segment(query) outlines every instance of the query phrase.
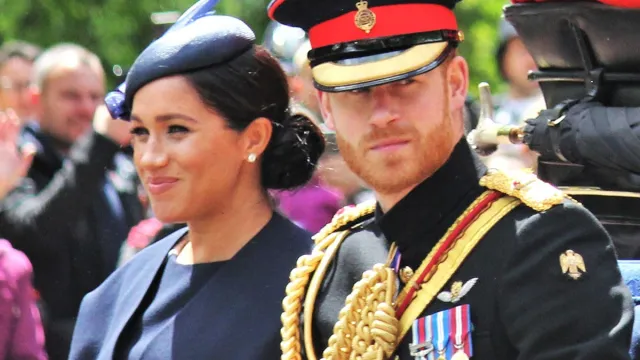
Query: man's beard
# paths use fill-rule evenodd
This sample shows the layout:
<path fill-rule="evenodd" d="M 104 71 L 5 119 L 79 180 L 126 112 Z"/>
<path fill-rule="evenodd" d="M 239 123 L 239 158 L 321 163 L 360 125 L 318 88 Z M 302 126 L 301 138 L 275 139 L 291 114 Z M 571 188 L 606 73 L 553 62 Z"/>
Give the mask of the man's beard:
<path fill-rule="evenodd" d="M 391 127 L 369 133 L 355 146 L 350 145 L 338 131 L 336 135 L 336 140 L 341 153 L 346 162 L 353 172 L 357 175 L 376 192 L 382 194 L 394 194 L 411 189 L 433 175 L 448 159 L 455 145 L 453 141 L 453 126 L 451 117 L 447 112 L 443 117 L 441 123 L 426 138 L 420 136 L 415 129 L 400 129 Z M 406 138 L 410 136 L 411 141 L 407 146 L 411 146 L 413 154 L 406 154 L 388 155 L 380 159 L 371 159 L 368 155 L 371 141 L 395 137 Z"/>

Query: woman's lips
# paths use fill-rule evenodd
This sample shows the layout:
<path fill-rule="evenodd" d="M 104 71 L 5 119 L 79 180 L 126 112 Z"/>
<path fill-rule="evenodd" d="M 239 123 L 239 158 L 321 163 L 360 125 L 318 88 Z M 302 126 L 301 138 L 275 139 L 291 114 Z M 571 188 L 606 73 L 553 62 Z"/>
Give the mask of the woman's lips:
<path fill-rule="evenodd" d="M 158 195 L 163 193 L 169 190 L 177 184 L 178 180 L 177 178 L 167 177 L 152 177 L 147 180 L 147 188 L 150 194 L 154 195 Z"/>

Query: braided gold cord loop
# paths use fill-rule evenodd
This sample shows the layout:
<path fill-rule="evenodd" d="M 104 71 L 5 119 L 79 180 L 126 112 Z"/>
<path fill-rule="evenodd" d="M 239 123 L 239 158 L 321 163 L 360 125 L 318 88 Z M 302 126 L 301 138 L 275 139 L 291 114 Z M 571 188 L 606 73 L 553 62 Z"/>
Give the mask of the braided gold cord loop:
<path fill-rule="evenodd" d="M 323 353 L 323 360 L 382 360 L 391 356 L 396 346 L 399 322 L 395 316 L 395 311 L 393 307 L 393 299 L 396 293 L 396 280 L 394 271 L 386 265 L 378 264 L 373 269 L 364 273 L 362 279 L 355 284 L 351 294 L 346 298 L 345 306 L 340 312 L 338 321 L 334 327 L 334 334 L 330 337 L 328 346 Z"/>
<path fill-rule="evenodd" d="M 302 310 L 302 302 L 312 273 L 316 270 L 324 255 L 324 250 L 334 242 L 338 234 L 332 234 L 318 242 L 310 255 L 301 256 L 298 260 L 295 268 L 290 272 L 290 281 L 285 290 L 286 295 L 283 301 L 283 312 L 281 315 L 281 321 L 283 325 L 280 332 L 282 337 L 281 346 L 282 353 L 281 360 L 301 360 L 300 323 L 300 313 Z"/>
<path fill-rule="evenodd" d="M 353 207 L 347 207 L 335 215 L 331 223 L 326 225 L 319 233 L 314 236 L 315 246 L 311 254 L 300 257 L 297 262 L 296 268 L 291 271 L 289 283 L 286 288 L 286 293 L 283 303 L 283 312 L 281 316 L 282 327 L 280 332 L 282 337 L 281 346 L 282 353 L 281 360 L 302 360 L 301 351 L 300 317 L 303 307 L 303 303 L 312 274 L 317 270 L 329 247 L 336 242 L 342 241 L 346 233 L 336 232 L 341 228 L 366 216 L 373 213 L 376 205 L 375 201 L 369 201 Z M 345 315 L 344 311 L 340 313 Z"/>

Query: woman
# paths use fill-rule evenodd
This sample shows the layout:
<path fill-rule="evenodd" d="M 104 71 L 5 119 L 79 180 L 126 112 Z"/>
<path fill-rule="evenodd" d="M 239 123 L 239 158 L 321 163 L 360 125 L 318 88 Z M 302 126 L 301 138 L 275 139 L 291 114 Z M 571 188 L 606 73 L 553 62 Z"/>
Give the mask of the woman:
<path fill-rule="evenodd" d="M 127 77 L 123 109 L 118 110 L 122 117 L 132 119 L 134 161 L 156 217 L 164 223 L 187 223 L 187 227 L 144 249 L 83 300 L 72 344 L 70 359 L 279 359 L 279 338 L 281 303 L 290 270 L 298 257 L 311 249 L 310 235 L 273 211 L 268 189 L 286 189 L 301 186 L 309 180 L 325 145 L 322 134 L 307 117 L 290 115 L 286 77 L 268 52 L 254 45 L 254 33 L 238 19 L 208 14 L 156 40 L 136 60 Z"/>

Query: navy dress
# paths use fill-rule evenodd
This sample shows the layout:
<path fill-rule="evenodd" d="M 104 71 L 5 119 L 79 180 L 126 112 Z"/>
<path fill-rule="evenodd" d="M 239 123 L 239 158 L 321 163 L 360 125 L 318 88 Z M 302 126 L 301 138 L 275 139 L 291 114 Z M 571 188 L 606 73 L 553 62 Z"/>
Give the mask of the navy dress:
<path fill-rule="evenodd" d="M 311 251 L 311 239 L 309 234 L 278 214 L 274 214 L 268 224 L 230 261 L 190 265 L 178 264 L 169 252 L 188 230 L 182 229 L 141 252 L 83 300 L 73 339 L 70 359 L 276 359 L 280 357 L 280 317 L 285 289 L 289 274 L 298 257 Z"/>

